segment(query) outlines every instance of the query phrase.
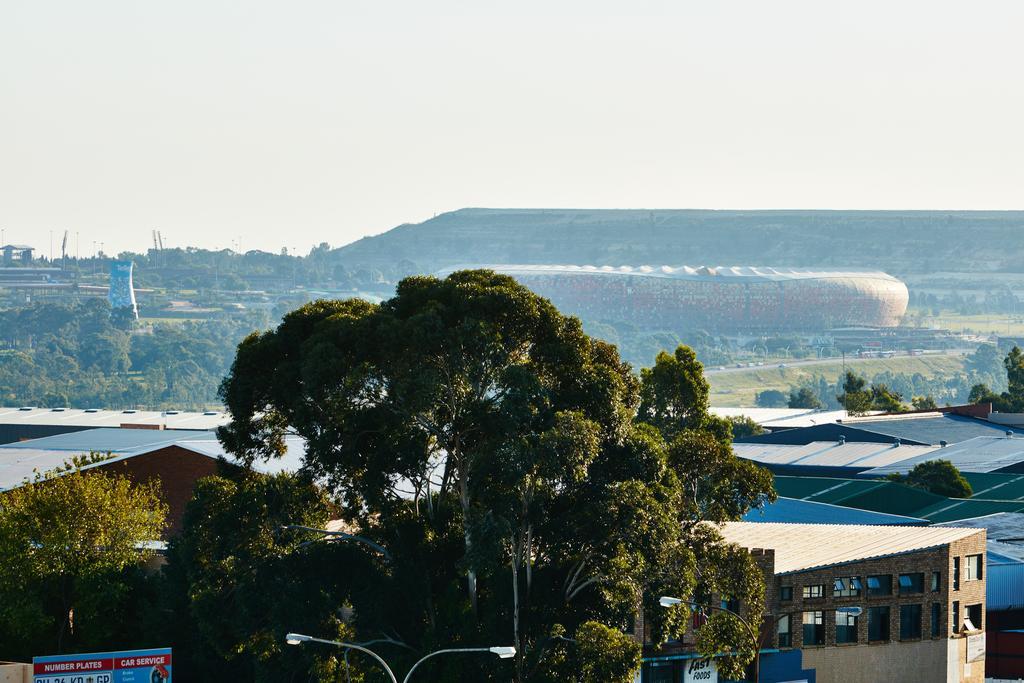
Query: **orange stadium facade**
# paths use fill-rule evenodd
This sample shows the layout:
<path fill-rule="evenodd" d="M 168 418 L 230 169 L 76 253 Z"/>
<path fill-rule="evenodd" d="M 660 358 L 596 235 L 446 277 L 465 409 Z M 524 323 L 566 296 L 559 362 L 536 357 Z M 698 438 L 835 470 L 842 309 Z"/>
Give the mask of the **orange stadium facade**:
<path fill-rule="evenodd" d="M 908 289 L 901 280 L 880 271 L 829 271 L 763 267 L 690 267 L 534 265 L 480 265 L 512 277 L 558 306 L 562 311 L 593 320 L 624 320 L 643 328 L 662 329 L 670 328 L 703 329 L 719 333 L 813 332 L 844 327 L 896 327 L 900 322 L 908 306 Z"/>

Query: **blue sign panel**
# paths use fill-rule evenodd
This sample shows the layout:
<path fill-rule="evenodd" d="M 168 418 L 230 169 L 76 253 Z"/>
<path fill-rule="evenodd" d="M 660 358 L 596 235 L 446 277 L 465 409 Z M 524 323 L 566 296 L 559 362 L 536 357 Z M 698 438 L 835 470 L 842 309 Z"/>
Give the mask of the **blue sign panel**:
<path fill-rule="evenodd" d="M 172 657 L 170 647 L 160 649 L 33 657 L 33 683 L 171 683 Z"/>

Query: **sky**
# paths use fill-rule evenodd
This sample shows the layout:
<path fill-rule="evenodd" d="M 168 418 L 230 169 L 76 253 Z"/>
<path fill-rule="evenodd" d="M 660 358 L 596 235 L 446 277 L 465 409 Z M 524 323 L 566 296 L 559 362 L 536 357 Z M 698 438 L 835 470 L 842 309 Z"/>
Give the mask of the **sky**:
<path fill-rule="evenodd" d="M 343 0 L 272 2 L 260 0 L 4 0 L 0 5 L 0 226 L 4 242 L 31 243 L 44 253 L 69 230 L 69 252 L 145 250 L 158 228 L 167 246 L 305 251 L 323 241 L 335 246 L 462 207 L 956 209 L 1024 209 L 1024 1 L 864 0 L 849 2 L 810 0 L 543 0 Z"/>

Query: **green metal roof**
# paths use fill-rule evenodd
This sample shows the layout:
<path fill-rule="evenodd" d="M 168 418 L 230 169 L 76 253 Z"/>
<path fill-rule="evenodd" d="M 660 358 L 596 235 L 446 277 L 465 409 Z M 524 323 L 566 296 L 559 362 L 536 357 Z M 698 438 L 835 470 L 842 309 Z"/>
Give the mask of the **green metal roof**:
<path fill-rule="evenodd" d="M 785 476 L 775 476 L 775 487 L 778 495 L 801 500 L 825 503 L 863 510 L 928 519 L 933 522 L 947 522 L 1001 512 L 1024 511 L 1024 475 L 993 475 L 989 474 L 975 480 L 975 474 L 968 477 L 976 491 L 986 498 L 951 499 L 901 484 L 880 480 Z M 1023 497 L 1018 500 L 1015 496 L 1019 494 Z"/>
<path fill-rule="evenodd" d="M 973 490 L 973 498 L 1008 500 L 1024 500 L 1024 475 L 999 473 L 966 473 L 962 475 L 968 480 Z"/>

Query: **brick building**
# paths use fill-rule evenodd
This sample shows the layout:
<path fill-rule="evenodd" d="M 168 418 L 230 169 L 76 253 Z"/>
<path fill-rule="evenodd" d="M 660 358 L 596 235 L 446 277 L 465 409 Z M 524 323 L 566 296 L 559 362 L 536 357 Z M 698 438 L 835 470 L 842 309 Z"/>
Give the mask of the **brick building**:
<path fill-rule="evenodd" d="M 946 682 L 984 683 L 985 579 L 985 530 L 948 527 L 908 527 L 732 522 L 720 529 L 725 540 L 750 549 L 765 572 L 767 616 L 761 634 L 760 682 L 806 681 L 810 683 Z M 645 653 L 644 683 L 682 683 L 690 681 L 689 670 L 695 655 L 684 648 Z"/>

